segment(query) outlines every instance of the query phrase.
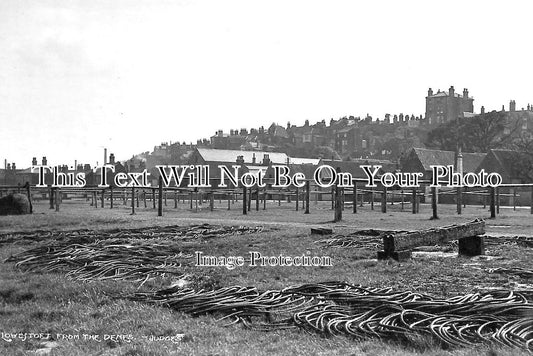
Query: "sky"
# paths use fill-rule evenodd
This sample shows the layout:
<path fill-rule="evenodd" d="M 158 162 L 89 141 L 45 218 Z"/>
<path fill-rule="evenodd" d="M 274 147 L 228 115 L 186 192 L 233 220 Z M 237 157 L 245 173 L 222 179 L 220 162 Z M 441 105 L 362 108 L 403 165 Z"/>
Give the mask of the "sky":
<path fill-rule="evenodd" d="M 32 157 L 47 156 L 49 164 L 102 163 L 104 147 L 120 161 L 142 152 L 149 151 L 162 142 L 191 142 L 212 136 L 216 131 L 292 123 L 296 125 L 352 115 L 383 118 L 386 113 L 424 115 L 427 88 L 447 90 L 452 84 L 460 94 L 465 87 L 474 98 L 474 111 L 498 109 L 515 99 L 518 110 L 533 102 L 533 88 L 531 25 L 533 4 L 530 0 L 486 1 L 447 1 L 407 0 L 357 1 L 271 0 L 267 1 L 121 0 L 1 0 L 0 8 L 0 160 L 16 163 L 18 168 L 30 167 Z"/>

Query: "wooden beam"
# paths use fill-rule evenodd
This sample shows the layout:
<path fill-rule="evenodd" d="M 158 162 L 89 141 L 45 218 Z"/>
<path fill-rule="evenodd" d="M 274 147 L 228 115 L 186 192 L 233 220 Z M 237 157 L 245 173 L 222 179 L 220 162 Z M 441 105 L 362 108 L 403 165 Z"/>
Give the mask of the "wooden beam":
<path fill-rule="evenodd" d="M 409 232 L 397 234 L 388 234 L 383 237 L 384 250 L 390 253 L 395 251 L 408 250 L 420 246 L 429 246 L 441 243 L 446 243 L 452 240 L 456 240 L 467 237 L 482 235 L 485 233 L 485 222 L 477 219 L 469 223 L 456 225 L 452 225 L 443 227 Z"/>

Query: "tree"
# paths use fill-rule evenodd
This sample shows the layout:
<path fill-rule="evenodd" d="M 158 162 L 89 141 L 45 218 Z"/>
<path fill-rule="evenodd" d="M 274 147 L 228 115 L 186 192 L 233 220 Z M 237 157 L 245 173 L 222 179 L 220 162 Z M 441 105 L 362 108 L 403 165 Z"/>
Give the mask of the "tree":
<path fill-rule="evenodd" d="M 459 118 L 455 121 L 451 121 L 437 127 L 429 132 L 426 144 L 429 147 L 444 150 L 450 150 L 455 151 L 459 144 L 464 152 L 486 152 L 492 149 L 510 147 L 519 127 L 519 122 L 508 120 L 505 112 L 492 111 L 488 113 L 482 114 L 469 118 Z"/>

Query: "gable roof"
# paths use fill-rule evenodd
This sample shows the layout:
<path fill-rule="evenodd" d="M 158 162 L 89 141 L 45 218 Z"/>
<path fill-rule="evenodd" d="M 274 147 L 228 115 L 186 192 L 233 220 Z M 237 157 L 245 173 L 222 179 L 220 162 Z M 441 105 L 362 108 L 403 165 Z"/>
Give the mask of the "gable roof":
<path fill-rule="evenodd" d="M 449 151 L 437 150 L 422 148 L 412 148 L 413 151 L 426 171 L 431 170 L 430 165 L 455 165 L 455 151 Z M 475 172 L 481 162 L 486 155 L 485 153 L 462 153 L 463 159 L 463 172 Z"/>
<path fill-rule="evenodd" d="M 517 179 L 520 175 L 519 169 L 517 165 L 521 157 L 519 157 L 525 153 L 519 151 L 500 149 L 491 149 L 489 153 L 485 159 L 479 164 L 479 169 L 483 168 L 488 171 L 494 171 L 502 174 L 506 174 L 509 178 L 513 179 Z M 498 167 L 491 166 L 491 162 L 497 163 L 500 166 Z"/>
<path fill-rule="evenodd" d="M 243 156 L 244 164 L 253 164 L 253 158 L 255 155 L 256 165 L 260 165 L 263 161 L 264 155 L 268 155 L 271 163 L 280 165 L 293 164 L 308 164 L 317 165 L 321 159 L 290 157 L 287 154 L 279 152 L 253 151 L 231 150 L 201 148 L 197 148 L 198 152 L 206 162 L 235 163 L 238 156 Z"/>
<path fill-rule="evenodd" d="M 269 155 L 270 161 L 276 164 L 286 164 L 288 156 L 284 153 L 275 152 L 255 151 L 228 150 L 220 149 L 196 148 L 198 152 L 206 162 L 216 162 L 235 163 L 238 156 L 243 156 L 244 163 L 251 163 L 255 154 L 256 162 L 262 162 L 262 161 L 265 154 Z"/>

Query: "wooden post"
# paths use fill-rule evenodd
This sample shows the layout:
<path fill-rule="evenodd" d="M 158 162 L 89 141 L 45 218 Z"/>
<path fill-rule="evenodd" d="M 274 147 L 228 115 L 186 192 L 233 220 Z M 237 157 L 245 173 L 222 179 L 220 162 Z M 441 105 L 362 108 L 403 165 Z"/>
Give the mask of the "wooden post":
<path fill-rule="evenodd" d="M 212 190 L 210 193 L 210 211 L 213 211 L 214 209 L 214 193 Z"/>
<path fill-rule="evenodd" d="M 156 189 L 154 188 L 152 188 L 152 201 L 153 209 L 156 209 L 156 205 L 155 201 L 156 201 L 155 197 L 155 193 Z M 192 208 L 192 202 L 191 204 L 191 210 Z"/>
<path fill-rule="evenodd" d="M 495 200 L 495 189 L 494 187 L 490 187 L 490 211 L 491 217 L 489 218 L 493 219 L 496 218 Z"/>
<path fill-rule="evenodd" d="M 137 191 L 135 196 L 136 200 L 136 205 L 138 209 L 139 207 L 139 196 L 140 192 L 138 191 Z"/>
<path fill-rule="evenodd" d="M 381 211 L 382 213 L 386 213 L 387 211 L 387 204 L 386 206 L 387 198 L 387 187 L 385 186 L 383 186 L 381 201 Z"/>
<path fill-rule="evenodd" d="M 498 187 L 496 187 L 497 203 L 496 207 L 497 211 L 497 214 L 501 213 L 500 212 L 500 188 Z M 532 200 L 532 207 L 533 205 L 533 198 Z M 533 197 L 533 191 L 532 192 L 532 199 Z M 533 186 L 532 185 L 532 190 L 533 190 Z"/>
<path fill-rule="evenodd" d="M 371 191 L 371 210 L 374 210 L 374 190 L 372 186 Z"/>
<path fill-rule="evenodd" d="M 306 186 L 305 205 L 305 210 L 304 214 L 308 214 L 310 213 L 309 209 L 310 205 L 310 182 L 308 179 L 306 182 Z M 532 214 L 533 212 L 533 202 L 532 204 Z"/>
<path fill-rule="evenodd" d="M 101 202 L 101 208 L 104 208 L 105 196 L 105 189 L 102 189 Z"/>
<path fill-rule="evenodd" d="M 247 213 L 247 188 L 245 187 L 243 187 L 243 215 L 246 215 Z"/>
<path fill-rule="evenodd" d="M 113 188 L 114 187 L 110 186 L 110 209 L 113 209 Z"/>
<path fill-rule="evenodd" d="M 193 191 L 191 191 L 190 194 L 190 208 L 192 211 L 193 207 Z"/>
<path fill-rule="evenodd" d="M 135 215 L 135 198 L 134 200 L 135 192 L 135 188 L 136 187 L 132 186 L 131 195 L 131 211 L 132 209 L 131 215 Z"/>
<path fill-rule="evenodd" d="M 267 190 L 266 185 L 263 190 L 263 210 L 266 210 L 266 206 L 267 194 Z"/>
<path fill-rule="evenodd" d="M 178 198 L 177 196 L 178 192 L 176 189 L 174 192 L 174 208 L 177 209 L 178 205 Z"/>
<path fill-rule="evenodd" d="M 97 192 L 95 189 L 93 192 L 94 205 L 96 209 L 98 204 L 97 196 Z M 57 194 L 56 197 L 57 199 Z"/>
<path fill-rule="evenodd" d="M 54 190 L 57 188 L 50 188 L 49 191 L 49 197 L 50 209 L 54 209 Z M 93 205 L 93 202 L 92 201 L 91 206 Z"/>
<path fill-rule="evenodd" d="M 165 189 L 164 194 L 164 204 L 166 208 L 167 205 L 167 192 Z"/>
<path fill-rule="evenodd" d="M 401 190 L 401 211 L 404 211 L 404 190 Z"/>
<path fill-rule="evenodd" d="M 457 194 L 456 198 L 457 214 L 462 214 L 462 187 L 457 187 Z"/>
<path fill-rule="evenodd" d="M 158 216 L 162 216 L 163 208 L 163 187 L 162 176 L 159 176 L 158 187 Z"/>
<path fill-rule="evenodd" d="M 227 210 L 231 210 L 231 196 L 228 192 L 227 197 L 228 202 L 228 206 Z"/>
<path fill-rule="evenodd" d="M 299 209 L 299 189 L 300 188 L 296 187 L 296 211 L 300 210 Z"/>
<path fill-rule="evenodd" d="M 142 194 L 143 198 L 144 208 L 147 208 L 146 190 L 144 188 Z"/>
<path fill-rule="evenodd" d="M 353 181 L 353 194 L 352 198 L 353 206 L 353 212 L 354 214 L 357 213 L 357 182 L 354 178 Z"/>
<path fill-rule="evenodd" d="M 250 187 L 248 190 L 247 205 L 248 211 L 251 211 L 251 206 L 252 194 L 252 190 Z"/>
<path fill-rule="evenodd" d="M 58 212 L 59 210 L 60 200 L 59 198 L 60 192 L 59 188 L 56 188 L 55 191 L 55 211 Z"/>
<path fill-rule="evenodd" d="M 342 189 L 338 187 L 338 184 L 335 184 L 335 198 L 334 203 L 335 201 L 334 218 L 334 222 L 337 222 L 342 220 L 342 199 L 340 189 Z"/>
<path fill-rule="evenodd" d="M 513 192 L 513 211 L 516 211 L 516 196 L 517 196 L 516 192 L 516 188 L 514 187 L 512 188 Z"/>
<path fill-rule="evenodd" d="M 260 201 L 260 191 L 259 187 L 257 187 L 256 192 L 256 211 L 259 211 Z"/>
<path fill-rule="evenodd" d="M 412 190 L 412 213 L 415 214 L 416 214 L 417 210 L 416 203 L 417 205 L 417 191 L 415 187 L 413 187 Z"/>
<path fill-rule="evenodd" d="M 437 189 L 436 187 L 432 187 L 431 189 L 432 197 L 432 215 L 431 219 L 433 220 L 440 219 L 438 218 L 437 209 Z"/>

